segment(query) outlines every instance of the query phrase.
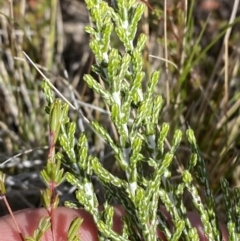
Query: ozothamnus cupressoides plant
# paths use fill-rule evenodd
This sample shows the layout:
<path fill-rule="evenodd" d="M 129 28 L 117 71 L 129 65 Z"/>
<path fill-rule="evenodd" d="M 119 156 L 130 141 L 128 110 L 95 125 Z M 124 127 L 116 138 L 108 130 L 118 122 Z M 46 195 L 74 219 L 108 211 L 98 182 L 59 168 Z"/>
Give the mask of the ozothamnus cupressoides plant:
<path fill-rule="evenodd" d="M 206 237 L 210 240 L 222 240 L 215 209 L 215 201 L 209 186 L 204 162 L 199 153 L 193 131 L 189 128 L 186 133 L 191 149 L 191 154 L 186 168 L 181 174 L 181 181 L 178 185 L 170 182 L 171 175 L 170 168 L 176 151 L 182 139 L 182 134 L 181 130 L 175 130 L 170 149 L 165 149 L 165 143 L 170 126 L 167 122 L 159 125 L 159 116 L 163 106 L 163 98 L 155 92 L 155 87 L 159 79 L 160 72 L 153 72 L 144 89 L 143 87 L 144 73 L 142 69 L 143 64 L 142 53 L 147 37 L 141 33 L 136 39 L 137 26 L 146 6 L 135 0 L 122 0 L 114 1 L 111 8 L 105 1 L 97 0 L 85 0 L 94 26 L 86 27 L 86 31 L 91 35 L 90 46 L 97 62 L 91 69 L 104 81 L 104 86 L 90 75 L 85 75 L 84 79 L 88 85 L 95 93 L 99 94 L 109 108 L 112 122 L 118 133 L 118 140 L 114 139 L 100 123 L 94 120 L 90 122 L 91 127 L 113 150 L 115 159 L 120 167 L 125 173 L 126 179 L 118 178 L 105 169 L 97 158 L 88 153 L 88 140 L 84 132 L 75 140 L 76 123 L 69 120 L 68 115 L 68 106 L 62 103 L 60 99 L 55 100 L 47 83 L 43 82 L 43 88 L 48 102 L 47 111 L 50 116 L 51 144 L 48 164 L 42 172 L 42 176 L 49 188 L 43 194 L 43 199 L 50 216 L 58 202 L 53 190 L 64 178 L 77 188 L 76 197 L 80 205 L 91 214 L 99 232 L 99 240 L 139 240 L 152 241 L 157 240 L 156 229 L 160 229 L 169 240 L 199 240 L 197 230 L 191 226 L 186 214 L 186 209 L 183 203 L 183 190 L 188 190 L 202 221 Z M 224 192 L 228 220 L 229 240 L 236 240 L 240 238 L 239 211 L 239 190 L 230 191 L 227 182 L 223 180 L 222 185 Z M 110 203 L 113 198 L 126 209 L 127 216 L 123 219 L 124 224 L 122 233 L 118 234 L 112 230 L 114 210 Z M 105 201 L 103 211 L 99 211 L 99 204 L 93 188 L 92 179 L 93 174 L 97 177 L 106 191 Z M 158 209 L 160 201 L 164 204 L 166 209 L 171 216 L 174 227 L 171 231 Z M 124 47 L 124 51 L 120 51 L 112 46 L 111 35 L 114 31 Z M 193 181 L 193 172 L 197 182 L 204 188 L 206 204 L 203 204 Z M 75 228 L 70 233 L 69 240 L 77 240 Z M 64 175 L 60 166 L 62 162 L 70 171 Z M 58 142 L 63 151 L 55 154 L 55 144 Z M 74 203 L 66 202 L 66 206 L 74 208 L 79 207 Z M 143 169 L 147 167 L 152 170 L 148 175 Z M 80 227 L 80 219 L 77 223 L 74 227 Z"/>

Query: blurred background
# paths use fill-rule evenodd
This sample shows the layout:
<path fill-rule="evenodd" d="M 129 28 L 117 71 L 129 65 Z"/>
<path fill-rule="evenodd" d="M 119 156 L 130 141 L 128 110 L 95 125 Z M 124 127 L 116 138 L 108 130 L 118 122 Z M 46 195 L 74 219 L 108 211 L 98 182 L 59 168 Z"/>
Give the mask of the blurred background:
<path fill-rule="evenodd" d="M 86 25 L 92 24 L 84 2 L 79 0 L 0 0 L 0 169 L 6 173 L 7 197 L 13 210 L 40 206 L 39 190 L 45 186 L 38 175 L 46 162 L 48 150 L 48 116 L 44 111 L 45 100 L 41 90 L 42 77 L 24 56 L 23 50 L 39 68 L 51 81 L 77 108 L 81 108 L 89 120 L 95 119 L 101 122 L 111 132 L 110 119 L 105 105 L 99 96 L 88 89 L 82 78 L 84 74 L 91 73 L 91 66 L 95 60 L 89 48 L 89 36 L 83 31 Z M 240 8 L 237 1 L 217 0 L 176 1 L 172 0 L 165 1 L 150 0 L 140 24 L 138 34 L 143 32 L 149 37 L 143 55 L 147 80 L 153 70 L 161 70 L 161 77 L 156 91 L 164 96 L 166 105 L 159 120 L 160 125 L 163 121 L 170 122 L 171 129 L 169 137 L 170 141 L 176 127 L 185 131 L 188 125 L 194 130 L 201 154 L 206 163 L 211 186 L 219 206 L 219 212 L 222 213 L 222 198 L 219 181 L 223 177 L 227 178 L 232 187 L 239 187 L 240 179 L 239 151 L 240 147 L 239 129 L 240 121 L 239 111 L 240 101 L 240 74 L 239 70 L 240 50 Z M 115 163 L 112 151 L 103 142 L 99 137 L 92 133 L 89 127 L 85 126 L 89 140 L 90 152 L 97 156 L 108 169 L 117 175 L 121 175 L 118 167 Z M 185 165 L 190 152 L 187 142 L 183 140 L 173 166 L 174 172 L 173 179 L 178 180 L 179 172 Z M 74 199 L 74 190 L 65 182 L 59 189 L 62 205 L 65 200 Z M 80 116 L 71 112 L 71 118 L 78 123 L 78 133 L 83 130 Z M 111 45 L 121 51 L 122 45 L 113 33 Z M 100 203 L 103 199 L 101 187 L 94 179 Z M 0 216 L 8 213 L 4 203 L 0 200 Z M 228 27 L 230 20 L 235 23 Z M 162 59 L 168 59 L 168 63 Z"/>

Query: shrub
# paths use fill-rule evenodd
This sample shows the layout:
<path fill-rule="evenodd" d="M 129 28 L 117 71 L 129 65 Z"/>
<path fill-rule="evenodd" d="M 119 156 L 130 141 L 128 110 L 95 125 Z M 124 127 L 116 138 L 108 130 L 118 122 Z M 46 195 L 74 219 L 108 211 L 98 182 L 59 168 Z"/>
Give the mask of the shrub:
<path fill-rule="evenodd" d="M 223 238 L 216 212 L 216 201 L 211 190 L 205 162 L 200 153 L 193 130 L 188 126 L 186 131 L 171 127 L 171 121 L 164 122 L 162 110 L 169 102 L 165 104 L 162 96 L 156 93 L 156 87 L 161 75 L 159 71 L 153 71 L 149 78 L 145 78 L 143 67 L 144 63 L 142 55 L 147 38 L 144 34 L 137 34 L 137 28 L 145 9 L 145 4 L 135 0 L 123 0 L 113 1 L 111 6 L 104 1 L 98 0 L 86 0 L 86 5 L 94 25 L 86 27 L 86 31 L 90 36 L 90 47 L 95 57 L 95 63 L 91 68 L 97 78 L 89 74 L 84 75 L 84 79 L 90 89 L 99 96 L 109 112 L 111 127 L 105 125 L 96 120 L 89 120 L 82 111 L 63 98 L 55 98 L 50 81 L 45 77 L 42 86 L 47 102 L 46 111 L 49 116 L 49 146 L 48 161 L 41 173 L 42 178 L 48 187 L 41 192 L 43 203 L 49 214 L 49 218 L 40 221 L 40 228 L 43 232 L 51 226 L 51 220 L 54 210 L 58 206 L 59 198 L 56 194 L 56 189 L 65 179 L 76 188 L 76 195 L 77 203 L 65 202 L 66 206 L 72 208 L 83 208 L 91 214 L 98 230 L 100 240 L 147 240 L 152 241 L 164 236 L 156 236 L 156 230 L 160 230 L 167 240 L 198 240 L 202 238 L 189 220 L 184 196 L 191 201 L 201 220 L 205 236 L 209 240 L 222 240 Z M 76 129 L 77 123 L 69 118 L 69 108 L 79 115 L 81 120 L 99 137 L 103 139 L 105 143 L 112 151 L 115 159 L 121 171 L 116 175 L 104 167 L 101 161 L 89 149 L 88 131 L 77 134 Z M 240 236 L 239 215 L 239 189 L 230 189 L 227 181 L 222 178 L 221 185 L 226 207 L 227 225 L 229 235 L 227 240 L 238 240 Z M 123 206 L 127 214 L 123 220 L 123 230 L 121 234 L 117 233 L 112 230 L 114 210 L 112 203 L 117 203 Z M 100 204 L 95 192 L 93 181 L 95 177 L 104 189 L 104 199 L 103 210 L 99 211 Z M 184 86 L 185 80 L 195 62 L 191 59 L 182 66 L 180 78 L 180 87 Z M 177 182 L 171 178 L 175 174 L 174 167 L 174 159 L 177 159 L 177 152 L 179 157 L 187 159 L 186 165 L 179 168 L 180 177 Z M 190 147 L 188 155 L 179 149 L 180 144 L 186 144 L 186 138 Z M 122 47 L 116 48 L 112 42 L 113 33 L 117 36 L 119 43 Z M 80 227 L 81 219 L 75 219 L 72 226 Z M 71 230 L 71 236 L 77 239 L 76 234 L 77 229 Z M 174 133 L 169 144 L 168 133 Z M 179 93 L 185 97 L 186 91 L 181 89 Z M 6 193 L 2 186 L 2 194 Z M 173 225 L 169 226 L 169 218 Z M 40 240 L 33 236 L 33 240 Z M 203 195 L 198 192 L 203 190 Z"/>

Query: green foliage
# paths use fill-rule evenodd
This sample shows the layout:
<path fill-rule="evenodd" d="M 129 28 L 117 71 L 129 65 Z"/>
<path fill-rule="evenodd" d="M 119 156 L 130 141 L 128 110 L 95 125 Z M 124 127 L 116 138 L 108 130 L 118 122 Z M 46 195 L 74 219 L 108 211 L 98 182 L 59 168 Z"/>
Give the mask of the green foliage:
<path fill-rule="evenodd" d="M 40 219 L 39 227 L 34 233 L 32 237 L 25 237 L 28 241 L 40 240 L 43 234 L 53 225 L 52 220 L 55 208 L 59 205 L 59 199 L 55 189 L 65 180 L 77 189 L 76 194 L 77 203 L 66 202 L 65 205 L 72 208 L 82 207 L 91 214 L 98 230 L 99 240 L 142 240 L 151 241 L 158 240 L 156 233 L 157 228 L 163 232 L 167 240 L 200 240 L 197 231 L 192 225 L 187 217 L 187 208 L 183 197 L 187 192 L 191 197 L 192 202 L 202 221 L 204 232 L 208 240 L 222 240 L 216 209 L 216 200 L 210 186 L 209 178 L 205 162 L 197 145 L 198 139 L 191 128 L 186 129 L 186 136 L 183 130 L 174 127 L 179 126 L 176 120 L 165 121 L 163 117 L 162 111 L 165 106 L 163 97 L 155 91 L 162 73 L 155 71 L 148 76 L 143 68 L 144 62 L 143 53 L 148 38 L 143 34 L 137 34 L 138 26 L 145 9 L 145 4 L 135 0 L 124 0 L 112 1 L 112 7 L 102 0 L 86 0 L 86 5 L 91 17 L 93 24 L 85 29 L 90 36 L 90 47 L 96 59 L 96 64 L 92 66 L 92 70 L 100 79 L 95 79 L 91 74 L 85 74 L 84 80 L 90 89 L 101 97 L 110 112 L 111 123 L 117 134 L 116 139 L 103 124 L 96 120 L 89 120 L 91 129 L 97 134 L 114 153 L 114 157 L 124 176 L 118 177 L 105 168 L 102 163 L 89 149 L 88 133 L 81 133 L 77 136 L 77 123 L 69 117 L 69 105 L 61 100 L 56 99 L 48 83 L 44 81 L 42 87 L 47 103 L 45 110 L 49 117 L 49 150 L 47 163 L 40 175 L 48 188 L 41 191 L 42 201 L 50 217 Z M 193 11 L 194 1 L 190 1 L 189 9 L 184 17 L 180 10 L 177 16 L 179 25 L 185 28 L 183 32 L 183 45 L 178 48 L 184 53 L 180 56 L 177 74 L 172 71 L 177 77 L 178 84 L 173 88 L 170 100 L 180 105 L 174 109 L 176 116 L 184 114 L 184 102 L 190 98 L 187 80 L 193 68 L 201 59 L 219 38 L 225 34 L 226 28 L 204 49 L 200 49 L 200 43 L 207 26 L 206 21 L 196 41 L 192 41 L 194 33 Z M 238 240 L 240 236 L 240 226 L 239 222 L 240 208 L 240 193 L 238 188 L 231 190 L 227 181 L 223 179 L 221 183 L 226 209 L 229 240 Z M 54 44 L 56 37 L 55 27 L 57 6 L 54 0 L 51 9 L 49 44 L 51 50 L 46 59 L 46 65 L 50 70 L 53 65 Z M 187 162 L 180 171 L 180 181 L 176 182 L 172 180 L 174 165 L 174 160 L 178 159 L 179 145 L 188 143 L 190 147 L 190 156 L 184 156 Z M 123 219 L 123 229 L 121 234 L 117 233 L 112 229 L 114 210 L 112 200 L 122 205 L 127 214 Z M 99 211 L 99 201 L 94 190 L 93 176 L 97 177 L 106 192 L 103 210 Z M 78 231 L 83 220 L 75 218 L 68 231 L 68 241 L 79 241 Z M 173 228 L 169 227 L 159 208 L 162 204 L 171 217 Z M 0 172 L 0 185 L 1 195 L 5 195 L 5 175 Z M 124 50 L 117 49 L 114 45 L 112 39 L 113 35 L 117 36 Z M 169 41 L 169 49 L 171 44 L 176 46 L 175 42 Z M 229 147 L 222 151 L 222 157 Z M 201 117 L 203 111 L 196 118 Z M 199 192 L 203 189 L 203 195 Z M 237 137 L 233 136 L 230 141 Z"/>
<path fill-rule="evenodd" d="M 170 231 L 166 224 L 161 220 L 161 228 L 168 240 L 177 240 L 181 237 L 185 240 L 198 240 L 196 229 L 192 227 L 186 216 L 186 209 L 183 202 L 183 194 L 185 189 L 191 194 L 193 203 L 200 216 L 204 227 L 204 231 L 209 240 L 221 240 L 221 234 L 216 216 L 215 201 L 209 185 L 205 164 L 198 149 L 193 131 L 189 128 L 186 133 L 192 152 L 187 167 L 181 172 L 182 180 L 178 185 L 171 181 L 171 166 L 177 150 L 182 140 L 182 130 L 175 130 L 169 150 L 164 146 L 170 126 L 167 122 L 159 126 L 159 116 L 163 106 L 163 98 L 155 93 L 156 85 L 159 79 L 160 73 L 156 71 L 152 73 L 146 87 L 143 88 L 144 74 L 143 70 L 142 51 L 147 38 L 141 34 L 134 45 L 138 23 L 144 11 L 144 4 L 131 1 L 119 0 L 114 8 L 110 7 L 105 1 L 89 0 L 86 3 L 95 27 L 87 27 L 86 31 L 91 35 L 90 47 L 96 58 L 96 65 L 91 69 L 104 80 L 105 86 L 102 85 L 90 75 L 85 75 L 84 79 L 90 88 L 104 100 L 111 113 L 111 120 L 118 133 L 119 138 L 115 140 L 101 124 L 95 120 L 91 121 L 91 127 L 113 150 L 117 163 L 125 173 L 125 179 L 118 178 L 105 169 L 97 158 L 89 154 L 86 134 L 82 133 L 77 142 L 74 141 L 76 124 L 65 117 L 65 121 L 61 121 L 61 109 L 64 108 L 63 115 L 67 116 L 68 110 L 61 106 L 59 100 L 53 101 L 50 92 L 45 91 L 50 108 L 50 127 L 57 134 L 52 143 L 56 144 L 58 134 L 59 132 L 59 142 L 68 159 L 63 162 L 71 169 L 66 174 L 66 180 L 77 188 L 76 197 L 80 204 L 92 215 L 99 232 L 99 239 L 128 240 L 132 237 L 136 240 L 157 240 L 156 231 L 160 217 L 158 213 L 160 201 L 164 204 L 172 219 L 174 229 Z M 124 228 L 122 235 L 112 231 L 113 217 L 113 209 L 107 201 L 114 199 L 124 207 L 128 215 L 123 224 Z M 99 204 L 93 186 L 91 179 L 93 175 L 97 176 L 106 191 L 106 200 L 103 211 L 99 212 L 98 208 Z M 123 53 L 111 46 L 111 35 L 114 30 L 125 49 Z M 204 188 L 206 203 L 202 203 L 195 181 Z M 60 171 L 60 178 L 55 179 L 52 173 L 48 174 L 52 181 L 59 182 L 64 174 Z M 48 167 L 42 174 L 46 181 L 50 182 L 46 175 Z M 67 202 L 66 205 L 70 207 L 77 207 L 74 203 Z M 57 174 L 60 168 L 58 164 L 56 169 L 49 167 Z M 237 232 L 233 229 L 229 229 L 230 233 Z M 187 63 L 185 74 L 189 71 Z"/>
<path fill-rule="evenodd" d="M 68 241 L 78 241 L 80 240 L 77 233 L 78 233 L 78 232 L 83 220 L 79 218 L 75 218 L 72 222 L 69 228 L 68 233 Z"/>
<path fill-rule="evenodd" d="M 33 237 L 27 237 L 26 236 L 25 241 L 40 241 L 43 235 L 51 226 L 51 224 L 50 217 L 42 217 L 39 222 L 38 229 L 34 231 Z"/>

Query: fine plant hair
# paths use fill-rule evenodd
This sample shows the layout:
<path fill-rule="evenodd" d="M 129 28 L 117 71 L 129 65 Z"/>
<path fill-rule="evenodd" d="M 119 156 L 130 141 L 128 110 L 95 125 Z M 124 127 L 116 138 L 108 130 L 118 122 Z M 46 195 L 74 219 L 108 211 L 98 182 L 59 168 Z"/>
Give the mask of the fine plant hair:
<path fill-rule="evenodd" d="M 207 171 L 204 160 L 201 156 L 193 130 L 189 126 L 185 132 L 178 129 L 171 130 L 171 123 L 163 122 L 161 118 L 162 112 L 165 105 L 164 98 L 155 91 L 161 75 L 160 71 L 154 71 L 146 81 L 143 69 L 143 59 L 142 55 L 147 39 L 146 35 L 137 33 L 138 25 L 147 6 L 142 2 L 134 0 L 124 0 L 112 1 L 111 5 L 104 1 L 98 0 L 85 0 L 93 24 L 85 29 L 90 36 L 90 48 L 95 57 L 95 64 L 91 67 L 95 75 L 85 74 L 84 80 L 92 91 L 100 96 L 110 113 L 112 129 L 107 129 L 103 124 L 96 120 L 87 120 L 81 110 L 74 110 L 97 136 L 101 137 L 114 154 L 113 162 L 116 161 L 123 174 L 120 178 L 105 168 L 100 160 L 90 151 L 87 132 L 76 134 L 76 122 L 71 120 L 69 113 L 70 104 L 60 98 L 56 98 L 52 88 L 46 78 L 41 85 L 47 102 L 45 110 L 49 117 L 49 150 L 47 164 L 40 174 L 47 187 L 41 192 L 42 202 L 47 211 L 49 216 L 39 221 L 39 227 L 34 233 L 32 237 L 24 237 L 22 240 L 39 241 L 46 230 L 53 229 L 53 214 L 59 203 L 59 197 L 55 189 L 65 180 L 75 187 L 77 203 L 66 201 L 65 206 L 72 208 L 83 208 L 91 214 L 98 231 L 99 240 L 136 241 L 153 241 L 158 240 L 156 233 L 157 228 L 164 233 L 167 240 L 199 240 L 197 229 L 192 226 L 187 216 L 187 209 L 184 202 L 184 194 L 190 195 L 194 207 L 202 222 L 205 235 L 208 240 L 223 240 L 216 211 L 216 202 L 210 187 Z M 240 240 L 240 193 L 239 189 L 230 189 L 227 181 L 223 178 L 221 185 L 225 203 L 229 240 Z M 190 151 L 186 166 L 179 171 L 180 177 L 178 181 L 172 181 L 173 166 L 179 146 L 183 139 L 187 140 Z M 121 235 L 112 230 L 114 210 L 112 203 L 117 203 L 123 206 L 126 212 L 123 222 L 123 229 Z M 99 201 L 94 190 L 93 177 L 99 181 L 105 192 L 103 210 L 99 211 Z M 83 220 L 76 218 L 72 222 L 68 232 L 68 241 L 80 240 L 77 235 L 78 230 Z M 173 228 L 169 227 L 164 217 L 158 210 L 162 204 L 171 217 Z M 111 40 L 114 33 L 121 44 L 121 51 L 115 47 Z M 5 196 L 4 183 L 5 175 L 1 174 L 1 194 Z M 203 199 L 199 192 L 199 186 L 204 190 Z M 169 131 L 174 133 L 170 141 L 168 135 Z M 114 131 L 118 136 L 112 135 Z"/>

